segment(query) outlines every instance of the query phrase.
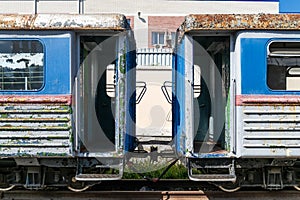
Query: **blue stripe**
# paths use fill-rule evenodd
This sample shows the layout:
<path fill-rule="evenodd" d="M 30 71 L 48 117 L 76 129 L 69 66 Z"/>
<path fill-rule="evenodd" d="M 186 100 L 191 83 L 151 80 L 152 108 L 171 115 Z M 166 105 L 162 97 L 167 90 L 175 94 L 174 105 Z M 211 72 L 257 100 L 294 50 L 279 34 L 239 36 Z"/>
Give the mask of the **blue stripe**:
<path fill-rule="evenodd" d="M 183 153 L 185 152 L 185 149 L 181 149 L 180 140 L 180 139 L 182 135 L 180 135 L 185 133 L 185 81 L 184 77 L 185 71 L 185 38 L 183 38 L 176 48 L 175 71 L 173 71 L 173 83 L 177 83 L 175 85 L 175 96 L 172 97 L 173 101 L 172 107 L 173 111 L 172 118 L 173 116 L 173 135 L 175 139 L 176 147 L 177 151 Z M 174 80 L 175 77 L 175 82 Z"/>

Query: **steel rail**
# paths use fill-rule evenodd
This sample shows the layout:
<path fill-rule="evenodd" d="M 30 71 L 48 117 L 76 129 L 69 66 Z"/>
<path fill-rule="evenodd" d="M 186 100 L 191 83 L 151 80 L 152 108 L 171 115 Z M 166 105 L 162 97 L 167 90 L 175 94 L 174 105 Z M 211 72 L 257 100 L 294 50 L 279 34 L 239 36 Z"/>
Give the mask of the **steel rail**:
<path fill-rule="evenodd" d="M 243 191 L 232 193 L 228 193 L 217 191 L 212 191 L 208 192 L 202 191 L 88 191 L 82 192 L 60 191 L 45 191 L 23 190 L 16 190 L 14 191 L 0 192 L 0 199 L 5 200 L 33 200 L 37 199 L 42 200 L 80 200 L 84 199 L 93 200 L 99 199 L 104 200 L 130 200 L 134 199 L 159 200 L 184 200 L 186 199 L 191 200 L 195 199 L 200 200 L 229 200 L 248 200 L 252 199 L 275 200 L 296 200 L 300 199 L 300 195 L 299 191 L 294 191 L 290 190 L 286 191 Z"/>

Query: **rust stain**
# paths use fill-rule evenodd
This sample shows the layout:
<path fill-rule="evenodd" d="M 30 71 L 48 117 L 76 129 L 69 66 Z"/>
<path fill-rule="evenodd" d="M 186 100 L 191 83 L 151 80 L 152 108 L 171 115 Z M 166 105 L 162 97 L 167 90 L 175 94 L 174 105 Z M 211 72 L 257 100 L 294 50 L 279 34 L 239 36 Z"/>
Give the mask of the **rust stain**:
<path fill-rule="evenodd" d="M 180 30 L 184 32 L 192 30 L 236 30 L 249 29 L 276 30 L 280 29 L 299 30 L 300 28 L 300 14 L 205 14 L 201 15 L 188 15 L 185 19 L 184 23 L 181 25 Z"/>
<path fill-rule="evenodd" d="M 120 14 L 96 14 L 90 15 L 68 14 L 26 14 L 22 15 L 12 14 L 2 14 L 0 17 L 0 29 L 6 30 L 23 29 L 57 29 L 76 30 L 80 29 L 89 30 L 101 29 L 106 30 L 125 30 L 128 26 L 125 16 Z"/>
<path fill-rule="evenodd" d="M 34 15 L 0 15 L 0 28 L 3 29 L 11 29 L 26 28 L 30 27 L 30 25 L 32 22 L 34 18 Z"/>
<path fill-rule="evenodd" d="M 71 120 L 68 118 L 0 118 L 0 122 L 24 122 L 22 123 L 27 122 L 37 122 L 35 123 L 44 122 L 48 122 L 46 123 L 53 122 L 68 122 Z"/>
<path fill-rule="evenodd" d="M 73 137 L 71 117 L 72 119 L 71 99 L 71 95 L 48 95 L 24 96 L 20 95 L 16 96 L 10 95 L 0 96 L 0 100 L 4 102 L 7 101 L 11 103 L 3 103 L 4 105 L 0 106 L 0 147 L 1 149 L 0 154 L 5 155 L 10 157 L 15 156 L 32 156 L 39 155 L 44 156 L 71 155 L 72 151 L 72 135 Z"/>
<path fill-rule="evenodd" d="M 60 103 L 62 104 L 71 105 L 72 97 L 71 95 L 45 95 L 41 96 L 35 95 L 37 96 L 31 95 L 33 96 L 28 96 L 18 95 L 20 96 L 12 95 L 1 95 L 0 98 L 0 104 L 7 103 L 26 103 L 30 104 L 35 103 Z"/>
<path fill-rule="evenodd" d="M 236 98 L 236 106 L 251 105 L 270 105 L 270 104 L 274 106 L 279 105 L 287 106 L 296 105 L 300 105 L 300 96 L 292 95 L 237 95 Z"/>

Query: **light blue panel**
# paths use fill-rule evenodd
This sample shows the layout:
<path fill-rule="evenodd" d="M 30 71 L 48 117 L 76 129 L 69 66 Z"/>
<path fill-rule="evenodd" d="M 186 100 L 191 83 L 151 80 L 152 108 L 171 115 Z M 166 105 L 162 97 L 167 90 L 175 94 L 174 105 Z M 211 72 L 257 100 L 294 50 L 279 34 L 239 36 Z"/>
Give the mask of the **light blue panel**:
<path fill-rule="evenodd" d="M 241 41 L 241 88 L 242 94 L 246 94 L 249 95 L 253 94 L 266 95 L 295 95 L 300 93 L 294 91 L 277 90 L 272 90 L 268 87 L 267 82 L 267 45 L 272 41 L 282 41 L 286 40 L 290 41 L 293 39 L 280 38 L 242 38 Z M 294 40 L 299 42 L 299 39 L 294 39 Z"/>
<path fill-rule="evenodd" d="M 282 13 L 300 13 L 300 1 L 298 0 L 279 0 L 279 12 Z"/>
<path fill-rule="evenodd" d="M 71 51 L 70 42 L 70 38 L 44 38 L 43 41 L 45 45 L 46 49 L 46 63 L 45 61 L 46 68 L 45 87 L 42 92 L 48 94 L 71 94 L 70 77 L 70 62 L 71 62 L 70 58 Z"/>

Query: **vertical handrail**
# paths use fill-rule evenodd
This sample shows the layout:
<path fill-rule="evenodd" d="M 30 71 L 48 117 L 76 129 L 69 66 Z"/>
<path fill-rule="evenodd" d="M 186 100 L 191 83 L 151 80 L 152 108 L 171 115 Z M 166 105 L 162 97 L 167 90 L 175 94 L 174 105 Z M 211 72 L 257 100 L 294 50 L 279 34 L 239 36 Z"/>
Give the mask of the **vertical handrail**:
<path fill-rule="evenodd" d="M 237 133 L 236 128 L 236 109 L 237 111 L 236 106 L 236 81 L 234 78 L 233 83 L 233 87 L 232 85 L 233 89 L 233 153 L 236 153 L 236 137 Z"/>

